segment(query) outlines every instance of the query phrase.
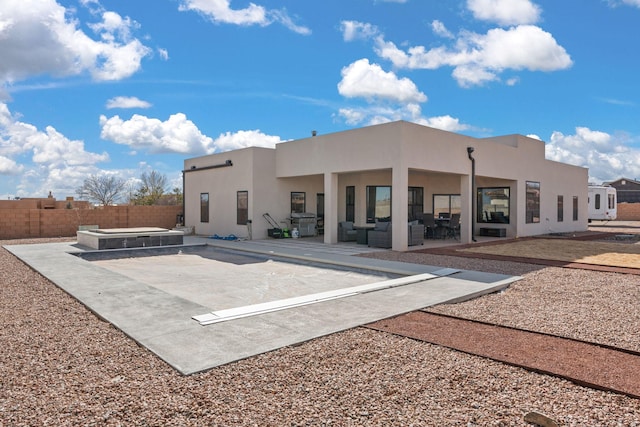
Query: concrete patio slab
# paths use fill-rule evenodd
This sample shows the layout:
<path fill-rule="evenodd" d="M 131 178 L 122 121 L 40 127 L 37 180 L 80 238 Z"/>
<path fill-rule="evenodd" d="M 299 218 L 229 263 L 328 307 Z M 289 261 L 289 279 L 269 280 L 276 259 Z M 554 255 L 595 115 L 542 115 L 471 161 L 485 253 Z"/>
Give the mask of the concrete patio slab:
<path fill-rule="evenodd" d="M 89 258 L 97 252 L 73 243 L 60 243 L 4 246 L 13 254 L 84 304 L 97 315 L 109 322 L 183 374 L 187 375 L 207 370 L 220 365 L 389 317 L 438 304 L 471 298 L 503 289 L 520 277 L 470 271 L 454 271 L 435 266 L 382 261 L 353 255 L 370 249 L 365 247 L 329 245 L 296 239 L 288 242 L 274 241 L 223 241 L 185 236 L 185 245 L 160 248 L 149 248 L 98 252 L 123 255 L 144 262 L 144 257 L 163 256 L 162 260 L 189 288 L 182 295 L 153 283 L 153 269 L 149 268 L 148 277 L 144 280 L 117 270 L 117 266 L 106 268 L 76 255 L 81 254 Z M 215 298 L 211 299 L 211 283 L 219 283 L 221 295 L 226 292 L 238 301 L 252 301 L 256 289 L 265 289 L 259 276 L 243 276 L 241 270 L 233 273 L 235 281 L 225 282 L 217 271 L 225 266 L 207 267 L 208 258 L 203 255 L 202 268 L 210 268 L 211 274 L 191 273 L 181 263 L 176 251 L 189 251 L 195 249 L 236 251 L 243 256 L 262 257 L 260 262 L 275 260 L 317 270 L 312 289 L 322 289 L 323 278 L 330 270 L 341 269 L 396 277 L 424 274 L 426 280 L 399 286 L 203 326 L 191 317 L 218 309 Z M 291 286 L 289 297 L 303 294 L 307 291 Z M 353 286 L 347 283 L 336 286 L 335 279 L 325 281 L 331 283 L 330 289 Z"/>

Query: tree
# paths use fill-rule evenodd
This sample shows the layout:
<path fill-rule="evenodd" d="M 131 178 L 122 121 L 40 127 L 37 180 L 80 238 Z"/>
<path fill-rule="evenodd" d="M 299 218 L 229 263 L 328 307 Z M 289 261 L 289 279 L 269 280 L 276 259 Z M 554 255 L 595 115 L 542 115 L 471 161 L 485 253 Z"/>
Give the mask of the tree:
<path fill-rule="evenodd" d="M 178 188 L 180 187 L 175 187 L 173 190 L 173 194 L 175 198 L 175 204 L 177 205 L 181 205 L 183 202 L 183 198 L 182 189 Z"/>
<path fill-rule="evenodd" d="M 135 196 L 135 204 L 148 205 L 154 205 L 165 194 L 167 185 L 167 178 L 168 177 L 154 170 L 148 173 L 144 172 L 141 176 L 141 182 Z"/>
<path fill-rule="evenodd" d="M 76 191 L 80 199 L 86 199 L 97 203 L 106 206 L 114 204 L 115 201 L 119 199 L 125 186 L 125 181 L 122 179 L 112 175 L 101 174 L 103 175 L 92 175 L 88 178 L 85 179 L 83 185 L 79 188 Z"/>

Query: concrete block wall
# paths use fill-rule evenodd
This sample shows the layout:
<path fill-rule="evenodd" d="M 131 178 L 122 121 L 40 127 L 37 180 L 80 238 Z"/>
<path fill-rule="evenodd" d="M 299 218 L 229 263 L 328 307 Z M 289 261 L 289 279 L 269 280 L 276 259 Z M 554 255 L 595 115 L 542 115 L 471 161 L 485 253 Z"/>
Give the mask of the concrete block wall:
<path fill-rule="evenodd" d="M 640 203 L 619 203 L 617 206 L 617 220 L 622 221 L 640 221 Z"/>
<path fill-rule="evenodd" d="M 74 237 L 80 225 L 97 225 L 101 228 L 156 227 L 171 229 L 176 226 L 176 216 L 182 213 L 182 206 L 113 206 L 95 209 L 0 209 L 0 239 L 13 239 L 47 237 Z"/>
<path fill-rule="evenodd" d="M 0 215 L 0 234 L 3 238 L 10 239 L 26 237 L 31 237 L 30 222 L 30 209 L 8 209 L 6 210 L 2 210 L 2 215 Z"/>

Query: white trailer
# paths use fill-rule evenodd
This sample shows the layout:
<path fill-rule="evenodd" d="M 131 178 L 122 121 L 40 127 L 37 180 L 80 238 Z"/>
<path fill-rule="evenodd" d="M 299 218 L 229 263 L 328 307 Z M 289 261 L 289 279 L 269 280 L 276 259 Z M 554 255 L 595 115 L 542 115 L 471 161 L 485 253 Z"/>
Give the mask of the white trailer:
<path fill-rule="evenodd" d="M 617 193 L 615 188 L 610 186 L 606 186 L 590 185 L 588 189 L 588 219 L 590 223 L 593 220 L 615 220 L 617 216 Z"/>

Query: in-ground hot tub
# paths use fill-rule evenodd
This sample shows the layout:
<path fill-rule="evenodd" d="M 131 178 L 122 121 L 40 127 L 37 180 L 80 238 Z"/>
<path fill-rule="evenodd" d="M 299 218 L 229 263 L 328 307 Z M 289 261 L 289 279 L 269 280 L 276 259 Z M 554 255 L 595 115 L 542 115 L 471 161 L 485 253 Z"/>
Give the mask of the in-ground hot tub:
<path fill-rule="evenodd" d="M 140 227 L 136 228 L 127 228 L 95 229 L 78 231 L 77 236 L 78 244 L 86 246 L 96 250 L 149 247 L 176 245 L 182 245 L 184 233 L 182 231 L 153 227 Z"/>

